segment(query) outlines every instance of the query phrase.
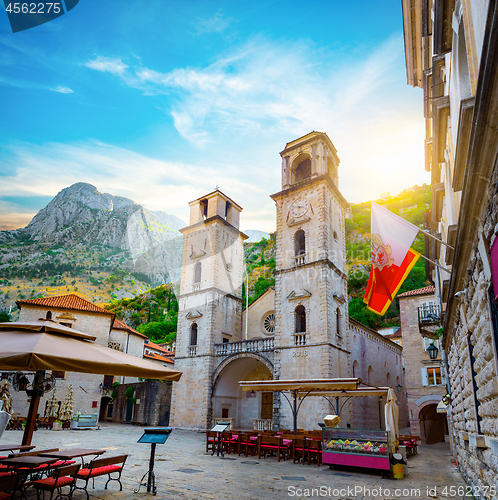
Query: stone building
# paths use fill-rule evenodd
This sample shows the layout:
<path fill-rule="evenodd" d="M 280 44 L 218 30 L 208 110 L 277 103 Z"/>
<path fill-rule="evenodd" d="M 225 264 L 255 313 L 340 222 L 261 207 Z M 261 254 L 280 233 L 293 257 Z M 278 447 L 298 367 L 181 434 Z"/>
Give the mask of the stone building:
<path fill-rule="evenodd" d="M 401 328 L 403 343 L 403 353 L 405 372 L 406 390 L 411 434 L 420 436 L 423 443 L 445 442 L 445 436 L 448 432 L 445 414 L 437 412 L 437 407 L 446 393 L 446 380 L 439 342 L 435 339 L 434 343 L 439 351 L 435 359 L 430 359 L 427 349 L 433 341 L 429 338 L 421 336 L 421 331 L 427 328 L 431 320 L 430 314 L 436 312 L 439 319 L 437 307 L 435 303 L 435 287 L 429 286 L 421 289 L 409 291 L 398 295 L 400 307 Z"/>
<path fill-rule="evenodd" d="M 498 5 L 495 1 L 461 0 L 403 0 L 406 63 L 408 83 L 424 90 L 424 115 L 426 123 L 425 168 L 431 172 L 433 199 L 432 211 L 425 220 L 429 229 L 451 247 L 433 241 L 425 243 L 429 256 L 450 272 L 428 267 L 428 273 L 435 286 L 435 300 L 440 309 L 444 330 L 441 346 L 447 371 L 451 405 L 448 410 L 450 436 L 458 465 L 468 484 L 479 490 L 483 498 L 493 498 L 490 488 L 498 485 L 498 320 L 498 311 L 495 292 L 497 276 L 492 274 L 490 258 L 498 227 L 497 191 L 498 121 Z"/>
<path fill-rule="evenodd" d="M 242 380 L 299 379 L 350 377 L 355 360 L 368 375 L 369 365 L 375 373 L 375 383 L 385 385 L 388 371 L 392 382 L 402 381 L 401 347 L 358 323 L 353 325 L 348 319 L 344 221 L 350 206 L 338 190 L 338 155 L 326 133 L 313 132 L 287 144 L 282 153 L 282 190 L 270 197 L 275 201 L 277 214 L 275 286 L 260 297 L 243 313 L 241 299 L 243 267 L 243 241 L 247 238 L 239 229 L 240 206 L 218 190 L 191 202 L 190 225 L 182 230 L 184 240 L 175 367 L 183 372 L 182 379 L 173 387 L 172 408 L 172 426 L 207 429 L 216 418 L 230 419 L 237 428 L 251 429 L 256 420 L 266 426 L 289 428 L 293 425 L 290 407 L 279 393 L 242 393 L 238 383 Z M 324 415 L 336 412 L 336 403 L 321 397 L 310 397 L 303 401 L 298 420 L 298 427 L 315 428 Z M 375 420 L 363 419 L 365 407 L 358 406 L 355 418 L 352 402 L 340 401 L 342 421 L 355 426 L 379 427 L 379 404 L 377 400 L 370 403 Z M 351 346 L 351 329 L 356 329 L 357 345 Z"/>

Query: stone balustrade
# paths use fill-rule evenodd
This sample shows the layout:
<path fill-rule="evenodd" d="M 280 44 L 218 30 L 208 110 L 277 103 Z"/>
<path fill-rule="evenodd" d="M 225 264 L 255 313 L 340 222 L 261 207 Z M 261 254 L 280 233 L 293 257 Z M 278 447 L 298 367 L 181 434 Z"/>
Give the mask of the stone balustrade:
<path fill-rule="evenodd" d="M 269 419 L 253 419 L 253 430 L 255 431 L 259 431 L 272 430 L 273 426 L 273 420 Z"/>
<path fill-rule="evenodd" d="M 307 344 L 307 337 L 308 333 L 306 332 L 298 332 L 300 333 L 295 333 L 294 336 L 295 345 L 298 346 L 302 346 Z"/>
<path fill-rule="evenodd" d="M 297 267 L 299 265 L 304 265 L 306 262 L 306 255 L 304 254 L 300 254 L 302 255 L 294 256 L 294 263 Z"/>
<path fill-rule="evenodd" d="M 232 354 L 248 352 L 257 352 L 272 351 L 274 348 L 274 337 L 269 337 L 267 338 L 253 339 L 235 342 L 215 344 L 215 351 L 217 356 L 227 356 Z"/>
<path fill-rule="evenodd" d="M 196 356 L 197 346 L 189 346 L 189 356 Z"/>

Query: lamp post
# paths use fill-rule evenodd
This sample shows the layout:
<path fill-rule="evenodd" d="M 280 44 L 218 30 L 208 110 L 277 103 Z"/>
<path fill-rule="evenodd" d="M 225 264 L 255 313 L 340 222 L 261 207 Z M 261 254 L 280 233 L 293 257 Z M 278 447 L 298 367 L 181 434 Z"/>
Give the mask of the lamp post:
<path fill-rule="evenodd" d="M 433 343 L 427 348 L 426 352 L 428 353 L 429 357 L 431 360 L 435 360 L 437 358 L 438 354 L 438 349 Z"/>

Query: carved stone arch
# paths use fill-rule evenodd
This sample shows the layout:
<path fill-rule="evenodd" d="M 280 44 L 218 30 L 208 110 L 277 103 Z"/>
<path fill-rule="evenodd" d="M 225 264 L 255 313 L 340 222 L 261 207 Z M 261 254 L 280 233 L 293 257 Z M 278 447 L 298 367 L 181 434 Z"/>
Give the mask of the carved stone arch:
<path fill-rule="evenodd" d="M 293 239 L 294 245 L 294 256 L 306 255 L 307 237 L 307 233 L 305 228 L 298 228 L 294 233 Z"/>
<path fill-rule="evenodd" d="M 293 159 L 290 172 L 290 178 L 291 184 L 295 184 L 304 180 L 311 177 L 312 173 L 312 159 L 311 154 L 305 152 L 301 152 Z"/>
<path fill-rule="evenodd" d="M 258 353 L 253 353 L 248 352 L 244 353 L 236 353 L 229 356 L 222 361 L 216 368 L 213 373 L 212 378 L 212 394 L 214 394 L 217 385 L 224 371 L 230 364 L 238 359 L 245 358 L 252 358 L 264 364 L 274 378 L 274 367 L 272 363 L 267 359 Z"/>

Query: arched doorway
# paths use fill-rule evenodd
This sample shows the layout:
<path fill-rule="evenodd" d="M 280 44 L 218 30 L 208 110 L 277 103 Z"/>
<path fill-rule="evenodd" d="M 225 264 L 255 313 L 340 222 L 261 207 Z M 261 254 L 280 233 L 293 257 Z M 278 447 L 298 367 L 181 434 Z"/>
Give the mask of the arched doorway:
<path fill-rule="evenodd" d="M 437 405 L 433 403 L 425 406 L 420 410 L 419 416 L 421 433 L 423 434 L 421 437 L 424 442 L 425 439 L 425 444 L 430 444 L 445 441 L 444 437 L 448 432 L 447 428 L 446 415 L 441 413 L 437 413 Z"/>
<path fill-rule="evenodd" d="M 253 419 L 262 419 L 271 420 L 273 416 L 273 393 L 249 392 L 242 392 L 238 382 L 244 380 L 272 380 L 273 376 L 269 363 L 264 361 L 257 356 L 239 356 L 230 361 L 224 363 L 220 370 L 215 373 L 215 377 L 212 398 L 212 412 L 213 418 L 226 418 L 233 419 L 233 426 L 238 429 L 253 430 Z"/>
<path fill-rule="evenodd" d="M 100 410 L 99 415 L 99 421 L 104 422 L 110 420 L 111 420 L 112 416 L 113 406 L 112 402 L 113 402 L 112 398 L 107 396 L 105 396 L 101 398 Z"/>

